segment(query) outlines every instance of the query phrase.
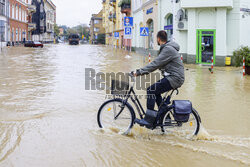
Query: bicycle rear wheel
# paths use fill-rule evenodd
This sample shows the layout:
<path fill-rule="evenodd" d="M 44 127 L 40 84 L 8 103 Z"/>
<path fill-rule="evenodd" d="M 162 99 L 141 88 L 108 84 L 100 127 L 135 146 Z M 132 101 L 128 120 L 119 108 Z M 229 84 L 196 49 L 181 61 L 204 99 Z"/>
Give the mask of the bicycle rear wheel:
<path fill-rule="evenodd" d="M 123 133 L 128 134 L 133 126 L 135 117 L 135 115 L 134 111 L 132 107 L 129 103 L 123 104 L 123 100 L 121 99 L 113 99 L 104 103 L 100 108 L 98 112 L 97 118 L 98 124 L 100 128 L 111 129 L 115 129 L 113 130 L 120 132 L 118 133 Z M 120 113 L 120 114 L 118 117 L 116 116 Z M 121 110 L 122 110 L 121 114 L 120 112 Z"/>
<path fill-rule="evenodd" d="M 200 118 L 196 110 L 192 109 L 192 113 L 190 114 L 189 119 L 187 122 L 179 122 L 175 121 L 173 114 L 174 113 L 173 110 L 168 111 L 162 118 L 161 120 L 162 126 L 162 130 L 165 131 L 182 136 L 189 137 L 191 137 L 197 135 L 199 131 L 200 127 Z"/>

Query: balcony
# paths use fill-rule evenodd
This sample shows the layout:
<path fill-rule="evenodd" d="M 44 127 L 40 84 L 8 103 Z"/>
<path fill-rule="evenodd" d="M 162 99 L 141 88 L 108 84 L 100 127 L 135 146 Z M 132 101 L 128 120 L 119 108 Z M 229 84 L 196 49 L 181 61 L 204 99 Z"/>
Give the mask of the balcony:
<path fill-rule="evenodd" d="M 51 29 L 46 29 L 47 34 L 48 33 L 52 33 L 54 31 Z"/>
<path fill-rule="evenodd" d="M 32 31 L 36 29 L 36 23 L 28 23 L 28 31 Z"/>
<path fill-rule="evenodd" d="M 109 4 L 114 7 L 115 7 L 116 3 L 116 0 L 110 0 L 110 3 Z"/>
<path fill-rule="evenodd" d="M 30 3 L 28 6 L 28 10 L 29 14 L 37 12 L 36 11 L 36 6 L 34 5 L 30 5 Z"/>
<path fill-rule="evenodd" d="M 116 18 L 116 14 L 115 13 L 113 14 L 109 14 L 109 15 L 108 19 L 111 21 L 115 22 Z"/>
<path fill-rule="evenodd" d="M 199 1 L 195 0 L 182 0 L 181 3 L 181 7 L 184 8 L 207 8 L 222 7 L 231 8 L 229 9 L 233 8 L 233 0 L 201 0 Z"/>
<path fill-rule="evenodd" d="M 131 12 L 131 5 L 129 4 L 123 4 L 121 7 L 121 13 L 125 13 L 127 16 L 129 12 L 130 14 Z"/>
<path fill-rule="evenodd" d="M 131 14 L 131 0 L 121 0 L 119 4 L 118 5 L 120 8 L 121 6 L 121 13 L 125 13 L 127 16 L 130 12 Z"/>

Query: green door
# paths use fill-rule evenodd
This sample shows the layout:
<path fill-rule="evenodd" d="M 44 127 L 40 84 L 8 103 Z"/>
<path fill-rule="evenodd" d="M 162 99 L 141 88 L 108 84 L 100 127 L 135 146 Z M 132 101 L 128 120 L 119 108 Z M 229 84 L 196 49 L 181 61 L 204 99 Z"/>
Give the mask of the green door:
<path fill-rule="evenodd" d="M 214 30 L 197 30 L 197 50 L 196 59 L 196 63 L 203 64 L 211 64 L 212 60 L 212 56 L 214 60 L 214 65 L 215 63 L 216 39 L 216 31 Z"/>

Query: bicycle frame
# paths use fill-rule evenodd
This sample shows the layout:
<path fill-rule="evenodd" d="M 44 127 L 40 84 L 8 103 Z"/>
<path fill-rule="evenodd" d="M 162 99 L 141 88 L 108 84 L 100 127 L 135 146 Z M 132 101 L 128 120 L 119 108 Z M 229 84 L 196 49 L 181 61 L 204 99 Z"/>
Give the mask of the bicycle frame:
<path fill-rule="evenodd" d="M 141 119 L 143 119 L 144 114 L 145 116 L 145 111 L 142 106 L 139 99 L 138 98 L 133 88 L 134 88 L 135 82 L 134 82 L 132 86 L 130 88 L 127 94 L 123 104 L 121 107 L 121 111 L 116 115 L 115 119 L 117 119 L 122 112 L 129 99 L 131 99 L 134 104 Z M 178 94 L 178 90 L 177 89 L 173 89 L 175 90 L 172 90 L 171 94 L 167 96 L 168 92 L 166 92 L 161 104 L 159 107 L 159 111 L 160 110 L 163 104 L 166 103 L 167 105 L 171 104 L 171 100 L 172 94 L 175 92 L 173 91 L 177 91 L 177 95 Z M 168 106 L 166 106 L 170 109 L 172 108 Z M 131 79 L 134 81 L 134 78 Z M 130 95 L 132 94 L 133 96 Z M 133 97 L 134 95 L 134 99 Z"/>

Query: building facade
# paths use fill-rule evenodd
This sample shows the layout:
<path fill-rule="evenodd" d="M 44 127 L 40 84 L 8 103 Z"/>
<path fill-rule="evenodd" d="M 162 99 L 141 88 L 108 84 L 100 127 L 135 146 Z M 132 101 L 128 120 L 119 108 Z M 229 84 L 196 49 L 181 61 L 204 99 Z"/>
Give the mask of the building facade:
<path fill-rule="evenodd" d="M 132 13 L 135 21 L 133 35 L 133 47 L 147 49 L 153 50 L 157 50 L 158 48 L 156 40 L 156 34 L 159 28 L 158 27 L 158 13 L 159 15 L 158 8 L 158 0 L 133 0 L 132 3 Z M 148 27 L 149 29 L 149 35 L 145 37 L 141 37 L 140 34 L 140 27 Z"/>
<path fill-rule="evenodd" d="M 6 44 L 9 40 L 9 30 L 8 32 L 9 28 L 9 1 L 5 0 L 0 0 L 0 35 L 1 49 L 4 46 L 6 46 Z"/>
<path fill-rule="evenodd" d="M 103 0 L 103 26 L 105 30 L 106 38 L 106 44 L 115 46 L 119 48 L 127 48 L 131 47 L 131 40 L 124 39 L 124 17 L 132 15 L 131 14 L 131 4 L 130 0 Z M 120 35 L 118 36 L 114 36 L 115 33 Z"/>
<path fill-rule="evenodd" d="M 175 1 L 157 0 L 132 0 L 132 12 L 136 23 L 134 28 L 138 30 L 133 31 L 133 46 L 137 49 L 141 48 L 144 42 L 144 48 L 152 48 L 157 51 L 158 47 L 156 44 L 156 33 L 160 30 L 166 30 L 169 40 L 174 40 L 180 44 L 181 48 L 180 52 L 183 56 L 185 61 L 189 63 L 211 64 L 212 56 L 216 65 L 225 65 L 225 56 L 232 56 L 234 50 L 243 45 L 250 45 L 250 38 L 245 34 L 249 34 L 250 30 L 250 0 L 223 0 L 219 1 L 215 0 L 179 0 Z M 149 37 L 145 38 L 138 35 L 139 28 L 136 26 L 140 25 L 149 27 Z M 150 38 L 153 39 L 153 45 L 150 44 L 151 42 Z M 143 20 L 142 25 L 139 20 Z M 153 26 L 151 23 L 150 19 L 153 21 Z M 143 10 L 143 19 L 141 19 L 142 15 Z"/>
<path fill-rule="evenodd" d="M 54 27 L 56 23 L 56 7 L 51 0 L 44 0 L 44 7 L 46 15 L 46 26 L 45 33 L 43 35 L 43 42 L 50 43 L 54 41 L 54 36 L 55 38 L 54 31 Z"/>
<path fill-rule="evenodd" d="M 32 4 L 32 0 L 28 0 L 28 15 L 27 19 L 28 23 L 28 37 L 27 37 L 30 42 L 32 39 L 32 31 L 36 29 L 36 25 L 32 20 L 32 16 L 35 12 L 36 14 L 36 6 Z"/>
<path fill-rule="evenodd" d="M 90 42 L 91 44 L 95 44 L 100 43 L 105 44 L 105 31 L 103 25 L 102 18 L 103 14 L 103 10 L 102 10 L 97 14 L 92 14 L 91 20 L 90 23 Z"/>
<path fill-rule="evenodd" d="M 9 23 L 10 41 L 13 43 L 19 43 L 23 42 L 27 40 L 28 28 L 27 15 L 28 7 L 27 3 L 29 2 L 26 0 L 9 0 L 9 9 L 10 7 L 9 14 Z"/>

